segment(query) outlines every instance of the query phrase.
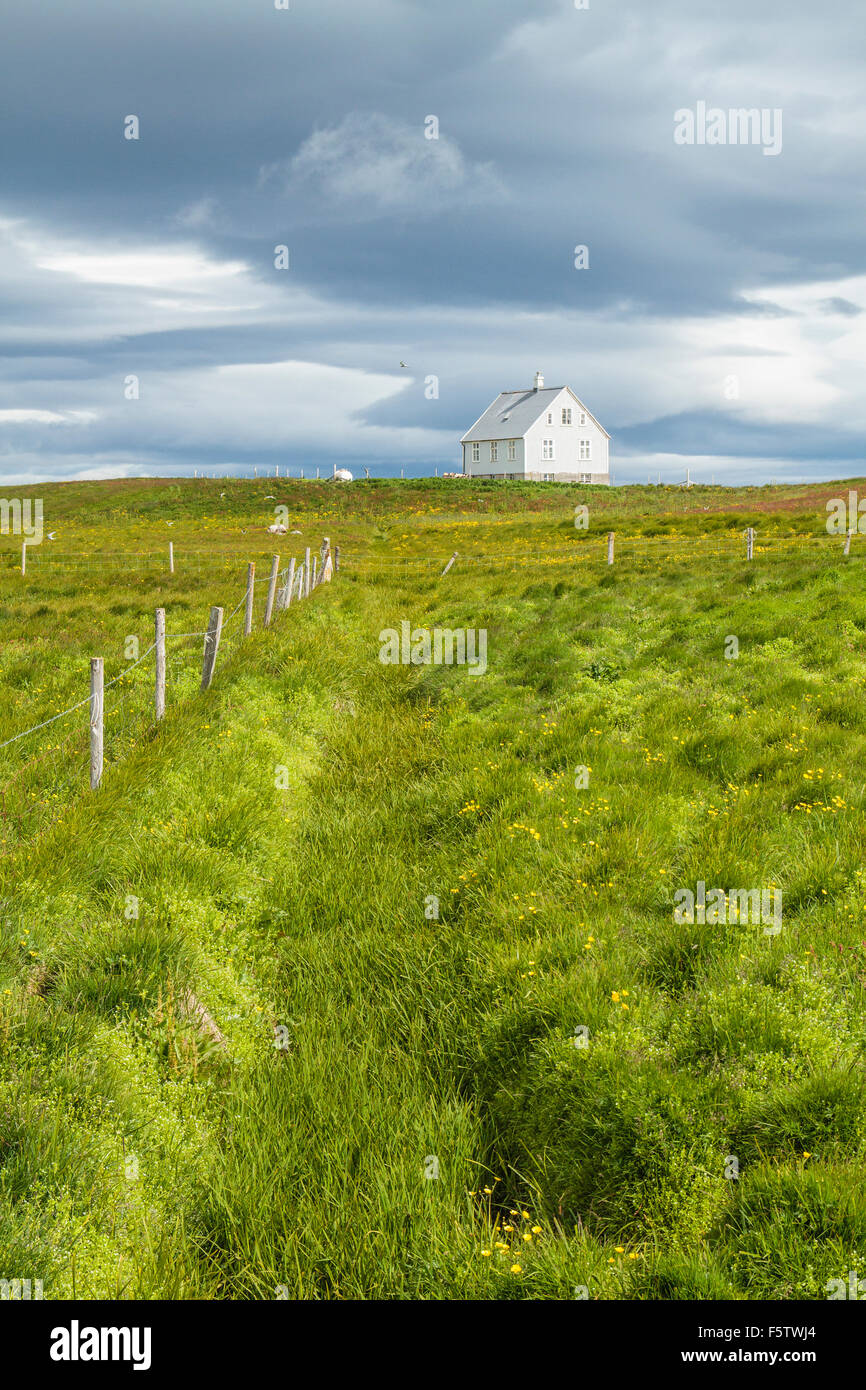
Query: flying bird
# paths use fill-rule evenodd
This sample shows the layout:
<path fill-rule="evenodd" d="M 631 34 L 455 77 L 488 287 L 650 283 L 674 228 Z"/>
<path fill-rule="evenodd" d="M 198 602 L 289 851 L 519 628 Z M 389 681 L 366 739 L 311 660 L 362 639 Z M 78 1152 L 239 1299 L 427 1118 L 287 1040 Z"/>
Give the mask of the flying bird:
<path fill-rule="evenodd" d="M 56 533 L 52 532 L 47 534 L 47 539 L 52 540 L 56 537 Z"/>
<path fill-rule="evenodd" d="M 403 361 L 401 359 L 400 363 L 400 367 L 402 368 L 406 368 L 407 364 Z"/>

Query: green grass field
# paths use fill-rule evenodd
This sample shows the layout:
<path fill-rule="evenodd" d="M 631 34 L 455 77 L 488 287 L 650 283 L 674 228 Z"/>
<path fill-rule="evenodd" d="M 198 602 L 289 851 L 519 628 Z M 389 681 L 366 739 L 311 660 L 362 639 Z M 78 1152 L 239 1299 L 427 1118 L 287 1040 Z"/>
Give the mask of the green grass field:
<path fill-rule="evenodd" d="M 168 713 L 158 728 L 152 716 L 152 657 L 108 689 L 104 784 L 87 789 L 88 706 L 0 750 L 0 1278 L 43 1279 L 45 1296 L 165 1299 L 825 1299 L 828 1280 L 866 1274 L 865 1046 L 866 541 L 827 536 L 824 504 L 857 482 L 810 488 L 587 488 L 437 481 L 333 485 L 262 479 L 72 484 L 17 491 L 44 497 L 46 542 L 30 549 L 23 578 L 17 537 L 0 536 L 0 744 L 88 696 L 88 658 L 104 656 L 107 682 L 131 667 L 129 637 L 150 646 L 155 608 L 165 606 L 170 637 Z M 341 573 L 262 631 L 263 584 L 251 638 L 228 625 L 210 692 L 200 691 L 201 632 L 213 603 L 231 611 L 242 596 L 246 563 L 318 549 L 323 533 L 342 548 Z M 379 633 L 402 623 L 487 631 L 487 672 L 461 666 L 382 664 Z M 782 890 L 782 924 L 676 922 L 673 895 L 701 881 L 709 888 Z M 265 529 L 283 501 L 299 534 L 274 540 Z M 745 526 L 756 527 L 755 558 L 745 561 Z M 605 532 L 616 531 L 616 563 L 607 566 Z M 574 526 L 577 505 L 589 505 L 589 529 Z"/>

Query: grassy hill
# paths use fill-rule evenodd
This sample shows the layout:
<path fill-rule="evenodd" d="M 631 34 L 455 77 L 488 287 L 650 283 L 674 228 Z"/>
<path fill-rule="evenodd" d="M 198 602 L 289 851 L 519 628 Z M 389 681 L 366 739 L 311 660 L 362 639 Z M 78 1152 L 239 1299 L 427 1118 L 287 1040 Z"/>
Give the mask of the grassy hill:
<path fill-rule="evenodd" d="M 0 1277 L 43 1278 L 46 1297 L 513 1299 L 825 1299 L 827 1281 L 864 1268 L 866 885 L 862 884 L 866 554 L 826 534 L 824 503 L 858 483 L 799 489 L 608 489 L 434 481 L 333 485 L 262 479 L 63 484 L 36 489 L 56 539 L 31 549 L 23 578 L 17 538 L 0 536 L 0 743 L 87 697 L 88 657 L 104 655 L 108 682 L 151 644 L 154 608 L 165 606 L 170 634 L 168 718 L 153 725 L 151 660 L 133 667 L 106 694 L 106 775 L 97 794 L 87 790 L 87 705 L 0 752 Z M 226 630 L 211 691 L 198 691 L 202 630 L 211 604 L 240 601 L 247 561 L 317 549 L 323 532 L 342 548 L 341 574 L 264 630 L 243 641 L 238 615 Z M 402 625 L 486 630 L 487 672 L 474 676 L 465 666 L 381 664 L 380 632 Z M 782 890 L 782 928 L 675 921 L 675 894 L 701 881 L 709 888 Z M 273 539 L 265 530 L 280 502 L 301 534 Z M 756 527 L 755 560 L 745 562 L 745 526 Z M 606 565 L 605 533 L 616 531 L 616 564 Z"/>

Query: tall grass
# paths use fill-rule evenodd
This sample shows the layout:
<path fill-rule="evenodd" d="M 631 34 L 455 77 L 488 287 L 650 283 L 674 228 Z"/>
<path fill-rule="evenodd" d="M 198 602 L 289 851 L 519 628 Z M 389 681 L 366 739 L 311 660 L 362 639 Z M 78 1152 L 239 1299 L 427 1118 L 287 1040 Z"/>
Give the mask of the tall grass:
<path fill-rule="evenodd" d="M 717 553 L 678 542 L 695 518 L 673 519 L 671 547 L 602 562 L 610 515 L 576 536 L 567 492 L 491 490 L 499 514 L 442 517 L 461 494 L 413 484 L 411 495 L 372 489 L 309 505 L 301 529 L 327 525 L 347 557 L 340 579 L 222 658 L 210 693 L 185 692 L 156 731 L 143 703 L 96 796 L 69 780 L 52 822 L 6 846 L 0 965 L 0 1275 L 43 1279 L 47 1297 L 230 1298 L 824 1298 L 826 1281 L 857 1268 L 866 1232 L 863 1081 L 866 902 L 862 879 L 866 582 L 856 553 L 845 564 L 820 536 L 821 516 L 793 513 L 810 546 L 770 546 L 748 567 L 733 520 Z M 89 611 L 119 604 L 171 607 L 170 581 L 100 570 L 88 593 L 48 596 L 47 562 L 29 573 L 22 621 L 20 579 L 4 571 L 0 638 L 15 633 L 20 722 L 40 706 L 27 687 L 28 653 L 71 675 L 90 648 Z M 488 670 L 380 664 L 379 632 L 401 622 L 488 629 Z M 757 925 L 676 923 L 672 895 L 702 879 L 710 886 L 782 888 L 783 932 L 770 938 Z M 495 556 L 508 526 L 527 539 L 526 562 L 462 561 L 440 582 L 427 564 L 393 564 L 394 554 Z M 197 624 L 223 571 L 227 590 L 243 568 L 203 558 L 203 583 L 176 575 Z M 92 484 L 67 522 L 107 546 L 112 512 Z M 161 524 L 155 486 L 141 487 L 142 511 L 130 524 L 150 536 Z M 176 551 L 197 535 L 196 508 L 166 494 L 178 517 Z M 224 544 L 241 558 L 248 543 L 223 520 Z M 101 619 L 105 636 L 129 625 L 124 611 Z M 739 659 L 724 658 L 729 634 L 739 636 Z M 607 498 L 618 533 L 631 523 Z M 50 596 L 51 624 L 31 615 Z"/>

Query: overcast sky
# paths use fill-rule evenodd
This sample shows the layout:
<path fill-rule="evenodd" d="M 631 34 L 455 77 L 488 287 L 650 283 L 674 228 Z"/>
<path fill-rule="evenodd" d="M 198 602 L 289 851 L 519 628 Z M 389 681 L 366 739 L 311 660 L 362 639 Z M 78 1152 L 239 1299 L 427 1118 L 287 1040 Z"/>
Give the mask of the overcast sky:
<path fill-rule="evenodd" d="M 590 0 L 586 10 L 569 0 L 291 0 L 287 11 L 270 0 L 3 0 L 1 65 L 2 181 L 0 192 L 0 478 L 3 482 L 272 468 L 329 472 L 335 462 L 374 475 L 460 470 L 459 438 L 500 390 L 529 387 L 538 368 L 549 385 L 568 383 L 610 432 L 614 481 L 692 478 L 745 482 L 851 476 L 866 473 L 866 191 L 863 3 L 806 4 L 803 0 Z M 775 123 L 772 143 L 677 143 L 675 113 L 700 106 L 757 109 Z M 275 268 L 277 246 L 289 247 L 289 269 Z M 139 139 L 125 139 L 127 116 L 138 117 Z M 575 247 L 588 247 L 588 268 L 575 269 Z"/>

